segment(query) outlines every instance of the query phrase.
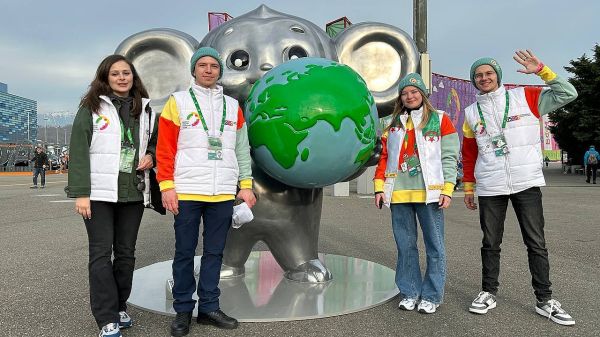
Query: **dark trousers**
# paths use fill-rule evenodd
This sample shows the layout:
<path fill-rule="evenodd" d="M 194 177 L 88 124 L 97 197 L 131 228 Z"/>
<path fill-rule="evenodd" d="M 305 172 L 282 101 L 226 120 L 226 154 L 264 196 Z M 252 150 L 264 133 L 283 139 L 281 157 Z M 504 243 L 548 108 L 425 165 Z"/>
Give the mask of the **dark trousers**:
<path fill-rule="evenodd" d="M 172 290 L 174 299 L 173 307 L 176 312 L 192 312 L 196 302 L 192 297 L 197 287 L 197 292 L 199 299 L 198 312 L 205 313 L 214 311 L 219 309 L 219 302 L 220 290 L 218 286 L 223 253 L 229 228 L 232 220 L 233 206 L 233 200 L 220 202 L 179 201 L 179 213 L 175 217 L 174 225 L 176 242 L 175 255 L 172 266 L 174 283 Z M 203 222 L 203 248 L 198 286 L 194 277 L 194 258 L 199 236 L 199 228 L 201 218 Z"/>
<path fill-rule="evenodd" d="M 586 166 L 586 170 L 587 182 L 590 182 L 590 177 L 592 177 L 594 183 L 595 181 L 596 183 L 597 164 L 587 164 Z"/>
<path fill-rule="evenodd" d="M 133 274 L 135 263 L 135 246 L 144 208 L 142 202 L 128 203 L 116 203 L 96 201 L 91 201 L 91 219 L 84 219 L 89 239 L 89 273 L 90 301 L 92 313 L 99 327 L 119 321 L 118 311 L 126 311 L 126 304 L 131 291 Z"/>
<path fill-rule="evenodd" d="M 516 214 L 521 231 L 523 240 L 527 248 L 529 267 L 532 278 L 532 284 L 536 298 L 540 301 L 550 300 L 552 293 L 550 288 L 548 252 L 545 245 L 543 208 L 542 203 L 542 195 L 539 187 L 533 187 L 521 192 L 509 195 L 479 197 L 480 213 L 480 222 L 483 235 L 481 252 L 482 264 L 482 290 L 496 295 L 499 284 L 498 280 L 500 269 L 500 253 L 507 207 L 510 199 Z"/>
<path fill-rule="evenodd" d="M 36 186 L 37 186 L 37 181 L 38 175 L 41 175 L 41 186 L 45 186 L 45 169 L 43 168 L 33 168 L 33 185 Z"/>

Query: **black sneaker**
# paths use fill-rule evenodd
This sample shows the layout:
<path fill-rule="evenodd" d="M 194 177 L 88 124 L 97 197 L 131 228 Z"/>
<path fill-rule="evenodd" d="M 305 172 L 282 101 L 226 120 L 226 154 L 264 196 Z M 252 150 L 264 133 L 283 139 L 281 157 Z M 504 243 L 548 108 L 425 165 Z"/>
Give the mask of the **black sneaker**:
<path fill-rule="evenodd" d="M 234 318 L 228 316 L 219 309 L 213 312 L 205 313 L 198 313 L 197 322 L 200 324 L 213 325 L 220 328 L 225 329 L 236 329 L 238 326 L 238 321 Z"/>
<path fill-rule="evenodd" d="M 177 313 L 175 318 L 172 322 L 171 327 L 171 337 L 179 337 L 186 336 L 189 332 L 190 325 L 192 316 L 192 312 L 180 312 L 182 313 Z"/>
<path fill-rule="evenodd" d="M 547 301 L 542 302 L 536 301 L 536 312 L 541 315 L 558 324 L 563 325 L 574 325 L 575 321 L 565 310 L 561 308 L 561 304 L 556 300 L 552 299 Z"/>

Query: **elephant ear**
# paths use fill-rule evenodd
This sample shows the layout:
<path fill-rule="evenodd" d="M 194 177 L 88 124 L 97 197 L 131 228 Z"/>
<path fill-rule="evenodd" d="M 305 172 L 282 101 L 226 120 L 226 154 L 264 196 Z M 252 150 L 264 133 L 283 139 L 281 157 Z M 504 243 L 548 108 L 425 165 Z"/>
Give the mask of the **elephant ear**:
<path fill-rule="evenodd" d="M 412 72 L 417 72 L 419 65 L 419 56 L 416 45 L 411 37 L 401 29 L 387 24 L 371 22 L 353 24 L 334 38 L 338 54 L 339 62 L 348 65 L 363 77 L 376 102 L 380 118 L 389 115 L 393 110 L 395 102 L 398 96 L 398 84 L 403 77 Z"/>
<path fill-rule="evenodd" d="M 191 57 L 199 45 L 198 41 L 188 34 L 172 29 L 161 28 L 143 31 L 130 36 L 123 41 L 117 48 L 115 53 L 125 56 L 132 62 L 149 94 L 152 106 L 156 111 L 160 111 L 169 97 L 174 92 L 184 90 L 189 86 L 191 81 L 190 62 Z"/>

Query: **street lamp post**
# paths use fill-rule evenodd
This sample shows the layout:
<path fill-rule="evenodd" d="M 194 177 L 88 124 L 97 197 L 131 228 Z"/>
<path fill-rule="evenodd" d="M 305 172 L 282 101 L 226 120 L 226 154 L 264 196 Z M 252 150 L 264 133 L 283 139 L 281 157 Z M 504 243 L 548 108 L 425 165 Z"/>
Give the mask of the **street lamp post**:
<path fill-rule="evenodd" d="M 44 116 L 45 123 L 44 132 L 44 141 L 47 145 L 47 131 L 48 117 L 46 116 Z"/>

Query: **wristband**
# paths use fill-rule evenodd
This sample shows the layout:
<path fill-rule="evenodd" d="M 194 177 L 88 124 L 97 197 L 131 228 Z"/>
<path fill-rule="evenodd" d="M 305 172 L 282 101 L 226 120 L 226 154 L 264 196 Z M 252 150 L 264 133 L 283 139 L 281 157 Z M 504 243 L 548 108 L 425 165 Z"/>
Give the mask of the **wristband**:
<path fill-rule="evenodd" d="M 535 72 L 537 75 L 540 71 L 541 72 L 545 65 L 543 64 L 545 63 L 540 62 L 538 65 L 537 70 L 536 68 Z"/>

